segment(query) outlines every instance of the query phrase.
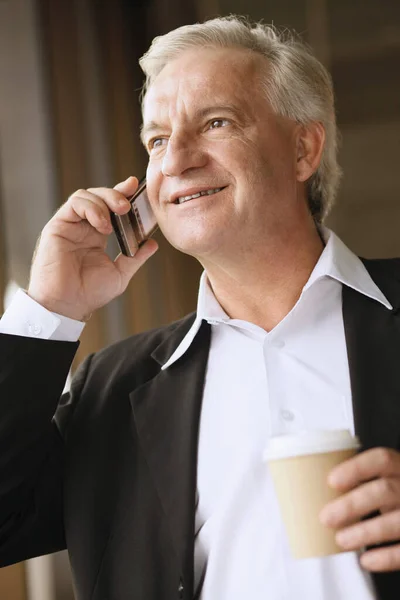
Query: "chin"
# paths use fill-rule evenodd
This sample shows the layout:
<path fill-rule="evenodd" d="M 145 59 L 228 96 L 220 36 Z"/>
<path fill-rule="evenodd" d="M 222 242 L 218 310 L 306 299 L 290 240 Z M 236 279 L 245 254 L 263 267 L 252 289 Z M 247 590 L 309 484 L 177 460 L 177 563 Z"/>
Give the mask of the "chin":
<path fill-rule="evenodd" d="M 208 244 L 204 243 L 193 243 L 189 242 L 185 243 L 179 242 L 181 243 L 174 243 L 171 241 L 170 243 L 174 248 L 183 253 L 194 257 L 198 259 L 204 256 L 212 254 L 215 249 L 214 247 Z"/>
<path fill-rule="evenodd" d="M 181 252 L 192 256 L 198 258 L 217 252 L 221 245 L 221 234 L 215 233 L 211 236 L 209 231 L 201 233 L 200 232 L 195 235 L 186 233 L 178 235 L 170 235 L 164 233 L 165 237 L 174 248 Z"/>

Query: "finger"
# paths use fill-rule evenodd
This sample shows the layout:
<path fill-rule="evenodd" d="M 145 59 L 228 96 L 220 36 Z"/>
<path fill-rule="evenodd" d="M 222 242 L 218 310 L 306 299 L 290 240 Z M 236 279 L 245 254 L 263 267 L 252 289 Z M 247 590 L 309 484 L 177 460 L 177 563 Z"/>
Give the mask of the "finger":
<path fill-rule="evenodd" d="M 111 233 L 112 229 L 108 210 L 106 209 L 104 205 L 100 205 L 92 200 L 81 196 L 73 195 L 59 210 L 55 216 L 56 220 L 72 223 L 77 223 L 84 220 L 101 233 L 106 234 Z"/>
<path fill-rule="evenodd" d="M 344 526 L 372 512 L 385 507 L 386 509 L 400 506 L 400 478 L 380 478 L 361 485 L 326 505 L 320 514 L 320 519 L 323 524 L 327 526 L 336 528 Z"/>
<path fill-rule="evenodd" d="M 363 546 L 379 544 L 390 541 L 400 540 L 400 510 L 396 510 L 382 516 L 372 518 L 337 532 L 336 536 L 336 540 L 338 544 L 348 551 L 362 548 Z"/>
<path fill-rule="evenodd" d="M 64 203 L 56 213 L 57 217 L 70 222 L 76 222 L 81 220 L 80 215 L 75 209 L 77 202 L 84 199 L 85 200 L 91 202 L 99 208 L 106 220 L 110 220 L 109 215 L 110 212 L 106 203 L 99 197 L 85 189 L 80 189 L 73 193 L 68 199 L 66 203 Z"/>
<path fill-rule="evenodd" d="M 102 211 L 105 218 L 109 221 L 110 209 L 108 203 L 113 203 L 113 210 L 121 212 L 120 195 L 108 199 L 108 202 L 98 194 L 94 193 L 95 187 L 87 190 L 83 189 L 79 190 L 70 196 L 67 202 L 72 203 L 74 202 L 76 198 L 84 198 L 92 202 L 99 207 Z M 126 206 L 126 200 L 123 196 L 124 210 Z M 98 188 L 100 190 L 104 188 Z"/>
<path fill-rule="evenodd" d="M 128 212 L 130 208 L 130 203 L 120 192 L 107 188 L 91 188 L 87 190 L 83 189 L 77 190 L 59 210 L 56 217 L 69 222 L 76 222 L 82 219 L 81 202 L 83 200 L 89 201 L 99 208 L 97 210 L 86 203 L 84 203 L 88 210 L 87 215 L 92 214 L 98 217 L 93 223 L 87 219 L 93 226 L 105 233 L 110 233 L 112 229 L 110 217 L 110 210 L 122 214 Z M 103 217 L 103 224 L 100 226 L 98 221 Z"/>
<path fill-rule="evenodd" d="M 101 187 L 97 188 L 89 188 L 86 190 L 86 194 L 79 194 L 82 196 L 91 198 L 94 202 L 101 203 L 106 206 L 108 210 L 120 214 L 126 213 L 130 208 L 130 204 L 126 196 L 122 192 L 112 188 Z"/>
<path fill-rule="evenodd" d="M 114 262 L 115 265 L 121 275 L 123 289 L 125 289 L 131 279 L 134 275 L 143 265 L 158 249 L 158 243 L 153 239 L 148 239 L 139 249 L 134 257 L 129 257 L 122 254 L 122 253 L 118 255 Z"/>
<path fill-rule="evenodd" d="M 394 450 L 387 448 L 374 448 L 369 450 L 362 452 L 342 463 L 333 469 L 328 476 L 328 482 L 331 486 L 344 491 L 351 489 L 363 482 L 378 477 L 400 476 L 400 453 Z"/>
<path fill-rule="evenodd" d="M 136 189 L 138 188 L 139 182 L 137 178 L 133 176 L 129 176 L 125 181 L 121 182 L 114 186 L 114 189 L 120 192 L 126 196 L 127 197 L 135 193 Z"/>
<path fill-rule="evenodd" d="M 387 571 L 392 571 L 400 569 L 400 544 L 388 547 L 371 550 L 363 553 L 360 558 L 360 563 L 363 568 L 370 571 L 380 572 Z"/>

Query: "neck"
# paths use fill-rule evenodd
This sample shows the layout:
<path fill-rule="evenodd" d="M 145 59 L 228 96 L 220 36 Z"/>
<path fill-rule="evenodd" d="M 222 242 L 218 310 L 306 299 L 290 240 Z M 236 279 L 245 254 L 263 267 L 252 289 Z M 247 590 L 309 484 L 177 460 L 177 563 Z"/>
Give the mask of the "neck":
<path fill-rule="evenodd" d="M 240 260 L 237 253 L 234 260 L 202 261 L 215 296 L 227 314 L 232 318 L 252 322 L 267 331 L 272 330 L 292 309 L 298 300 L 303 289 L 323 250 L 323 242 L 313 223 L 308 230 L 287 231 L 285 235 L 281 235 L 268 244 L 253 244 L 249 251 L 240 253 Z"/>

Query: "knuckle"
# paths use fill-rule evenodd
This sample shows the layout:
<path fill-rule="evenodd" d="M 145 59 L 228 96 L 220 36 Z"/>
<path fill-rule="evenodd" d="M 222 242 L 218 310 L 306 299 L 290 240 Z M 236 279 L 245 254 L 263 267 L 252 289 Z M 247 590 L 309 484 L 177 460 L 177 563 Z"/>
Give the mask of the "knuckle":
<path fill-rule="evenodd" d="M 117 190 L 113 189 L 110 189 L 110 200 L 112 200 L 114 202 L 119 202 L 120 199 L 125 197 L 122 193 Z"/>
<path fill-rule="evenodd" d="M 372 542 L 378 538 L 382 536 L 383 525 L 381 520 L 377 518 L 373 518 L 365 521 L 362 526 L 366 536 L 366 539 L 368 543 Z"/>
<path fill-rule="evenodd" d="M 388 484 L 386 479 L 384 478 L 382 478 L 377 481 L 377 489 L 378 497 L 383 497 L 387 495 L 388 489 Z"/>
<path fill-rule="evenodd" d="M 358 502 L 357 498 L 354 497 L 354 493 L 350 493 L 342 498 L 336 502 L 334 510 L 334 517 L 336 522 L 342 522 L 350 518 L 357 512 Z"/>
<path fill-rule="evenodd" d="M 70 196 L 70 200 L 71 199 L 84 195 L 86 192 L 87 191 L 82 188 L 81 188 L 77 190 Z"/>
<path fill-rule="evenodd" d="M 349 473 L 352 472 L 358 479 L 362 478 L 363 474 L 364 466 L 363 462 L 360 456 L 360 460 L 356 460 L 352 463 L 351 467 L 351 471 L 349 467 Z"/>
<path fill-rule="evenodd" d="M 111 188 L 103 187 L 99 187 L 101 188 L 88 188 L 87 192 L 91 193 L 94 196 L 99 200 L 104 203 L 113 199 L 114 197 L 117 198 L 120 196 L 119 192 Z"/>
<path fill-rule="evenodd" d="M 381 447 L 377 449 L 380 465 L 384 468 L 388 467 L 391 463 L 392 459 L 392 455 L 389 449 L 387 448 Z"/>
<path fill-rule="evenodd" d="M 365 495 L 362 490 L 355 490 L 354 493 L 349 496 L 348 502 L 346 507 L 346 511 L 348 515 L 357 516 L 362 514 L 364 510 L 364 507 L 367 501 Z"/>
<path fill-rule="evenodd" d="M 388 491 L 391 495 L 392 496 L 397 497 L 399 496 L 399 492 L 396 482 L 393 478 L 387 478 L 387 487 Z"/>
<path fill-rule="evenodd" d="M 399 567 L 400 559 L 400 550 L 398 546 L 387 549 L 386 554 L 386 563 L 389 570 L 393 570 L 398 568 Z"/>
<path fill-rule="evenodd" d="M 73 195 L 68 198 L 67 205 L 68 207 L 68 205 L 74 209 L 75 207 L 80 206 L 87 201 L 86 200 L 86 199 L 81 197 L 81 196 L 73 194 Z"/>
<path fill-rule="evenodd" d="M 392 480 L 388 478 L 381 478 L 378 482 L 378 494 L 382 496 L 383 497 L 387 497 L 392 495 L 395 493 L 394 484 Z"/>
<path fill-rule="evenodd" d="M 353 492 L 348 494 L 343 498 L 342 503 L 342 509 L 344 514 L 348 514 L 353 512 L 357 507 L 358 503 L 359 505 L 357 494 Z"/>
<path fill-rule="evenodd" d="M 363 545 L 373 544 L 379 537 L 379 533 L 377 530 L 375 525 L 367 524 L 357 530 L 358 534 L 357 539 Z"/>

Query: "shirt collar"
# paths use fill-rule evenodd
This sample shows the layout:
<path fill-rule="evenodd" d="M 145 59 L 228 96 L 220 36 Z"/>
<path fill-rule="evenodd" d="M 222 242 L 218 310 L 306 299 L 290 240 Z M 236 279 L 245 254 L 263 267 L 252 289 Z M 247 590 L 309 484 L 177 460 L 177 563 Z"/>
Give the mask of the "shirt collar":
<path fill-rule="evenodd" d="M 379 302 L 391 311 L 392 306 L 385 296 L 372 279 L 363 263 L 340 239 L 334 232 L 321 225 L 320 230 L 323 239 L 325 243 L 325 247 L 303 290 L 304 291 L 311 287 L 315 282 L 323 277 L 330 277 L 366 296 Z"/>
<path fill-rule="evenodd" d="M 201 323 L 203 319 L 211 324 L 230 321 L 229 317 L 217 300 L 212 290 L 205 271 L 204 270 L 200 278 L 198 297 L 196 316 L 195 320 L 186 335 L 165 364 L 161 367 L 163 371 L 175 362 L 187 351 L 200 328 Z"/>
<path fill-rule="evenodd" d="M 324 249 L 306 284 L 303 289 L 303 293 L 319 280 L 325 277 L 330 277 L 366 296 L 381 303 L 391 311 L 392 306 L 373 280 L 362 262 L 340 239 L 335 233 L 321 225 L 320 232 L 325 244 Z M 189 348 L 199 329 L 203 319 L 212 325 L 229 322 L 230 318 L 218 302 L 212 290 L 205 270 L 200 279 L 196 317 L 191 328 L 166 363 L 162 366 L 162 370 L 166 369 L 179 359 Z"/>

